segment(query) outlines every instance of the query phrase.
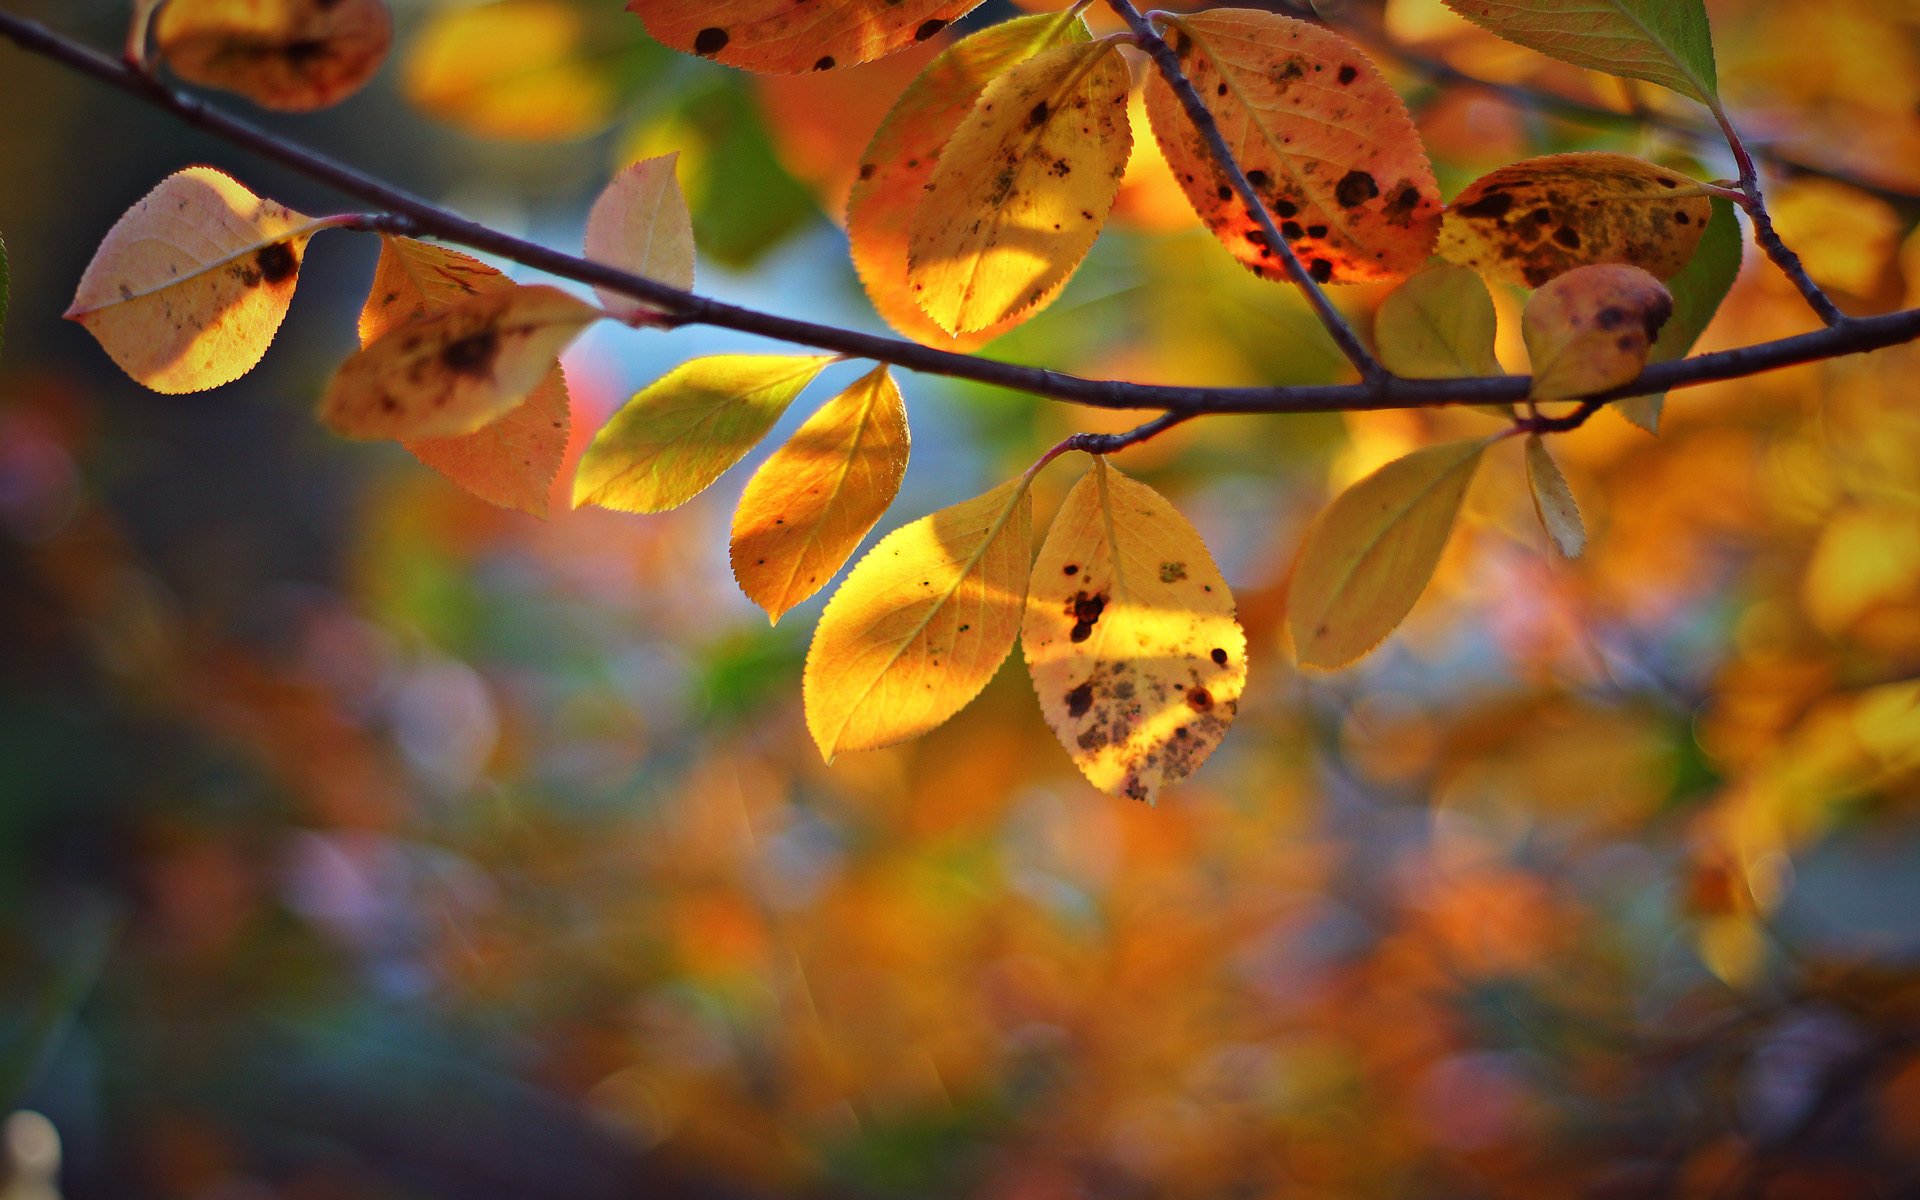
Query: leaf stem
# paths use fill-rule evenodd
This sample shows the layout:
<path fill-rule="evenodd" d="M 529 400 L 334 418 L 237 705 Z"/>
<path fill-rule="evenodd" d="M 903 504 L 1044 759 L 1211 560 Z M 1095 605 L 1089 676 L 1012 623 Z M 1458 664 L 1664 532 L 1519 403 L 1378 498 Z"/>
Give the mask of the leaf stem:
<path fill-rule="evenodd" d="M 1797 288 L 1813 310 L 1828 327 L 1842 326 L 1849 319 L 1809 275 L 1797 254 L 1786 245 L 1778 233 L 1766 206 L 1755 160 L 1731 120 L 1723 103 L 1716 98 L 1709 107 L 1730 148 L 1739 171 L 1740 188 L 1747 198 L 1744 206 L 1753 225 L 1756 243 Z"/>

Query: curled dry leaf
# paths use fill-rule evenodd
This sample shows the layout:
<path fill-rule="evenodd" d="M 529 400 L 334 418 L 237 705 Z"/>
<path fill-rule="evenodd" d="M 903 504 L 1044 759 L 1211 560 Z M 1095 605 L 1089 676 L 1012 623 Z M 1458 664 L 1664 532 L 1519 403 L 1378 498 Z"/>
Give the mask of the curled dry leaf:
<path fill-rule="evenodd" d="M 908 279 L 909 241 L 913 218 L 941 154 L 954 132 L 970 114 L 988 84 L 1007 69 L 1052 46 L 1091 38 L 1084 20 L 1057 15 L 1034 15 L 1003 22 L 966 37 L 945 50 L 905 89 L 867 147 L 847 202 L 847 229 L 853 261 L 875 310 L 899 332 L 929 345 L 956 350 L 972 350 L 1020 322 L 1019 316 L 974 331 L 953 336 L 934 323 L 918 305 Z"/>
<path fill-rule="evenodd" d="M 1471 480 L 1491 438 L 1429 446 L 1386 465 L 1342 493 L 1314 522 L 1306 536 L 1289 588 L 1288 624 L 1301 665 L 1334 671 L 1369 653 L 1406 617 L 1428 582 L 1440 558 Z"/>
<path fill-rule="evenodd" d="M 1231 593 L 1195 529 L 1159 494 L 1096 460 L 1065 499 L 1036 561 L 1022 629 L 1022 647 L 1046 721 L 1090 783 L 1107 793 L 1153 803 L 1161 789 L 1190 775 L 1224 739 L 1246 681 L 1246 637 L 1235 618 Z"/>
<path fill-rule="evenodd" d="M 1340 283 L 1399 278 L 1419 267 L 1431 254 L 1441 213 L 1438 190 L 1424 148 L 1403 103 L 1367 57 L 1351 42 L 1325 29 L 1272 13 L 1227 9 L 1173 19 L 1172 41 L 1181 61 L 1278 227 L 1315 280 Z M 1146 83 L 1147 108 L 1156 138 L 1195 211 L 1235 257 L 1261 277 L 1282 278 L 1275 252 L 1242 204 L 1169 85 L 1157 73 Z"/>
<path fill-rule="evenodd" d="M 1506 166 L 1475 181 L 1448 208 L 1440 236 L 1439 253 L 1451 261 L 1471 266 L 1500 281 L 1535 288 L 1573 268 L 1600 263 L 1631 263 L 1664 280 L 1682 271 L 1692 259 L 1713 212 L 1710 200 L 1685 176 L 1631 156 L 1607 153 L 1572 153 L 1534 158 Z"/>
<path fill-rule="evenodd" d="M 829 762 L 840 752 L 882 747 L 927 733 L 965 707 L 984 687 L 1009 652 L 1020 627 L 1030 573 L 1032 500 L 1024 477 L 892 531 L 859 561 L 829 602 L 810 646 L 804 673 L 805 718 L 815 742 Z"/>
<path fill-rule="evenodd" d="M 1408 378 L 1429 379 L 1486 377 L 1502 374 L 1495 352 L 1497 317 L 1491 293 L 1478 273 L 1468 268 L 1436 262 L 1415 274 L 1383 300 L 1375 317 L 1374 338 L 1381 362 L 1394 373 Z"/>
<path fill-rule="evenodd" d="M 252 369 L 264 355 L 289 307 L 307 240 L 327 223 L 258 197 L 226 175 L 207 167 L 192 167 L 169 176 L 111 227 L 84 273 L 66 317 L 83 324 L 118 365 L 134 379 L 157 392 L 174 394 L 198 391 L 233 381 Z"/>
<path fill-rule="evenodd" d="M 483 500 L 544 518 L 548 512 L 550 486 L 563 459 L 570 431 L 569 400 L 564 374 L 556 363 L 524 403 L 470 434 L 452 437 L 410 439 L 403 444 L 415 457 Z M 381 257 L 358 325 L 363 347 L 395 327 L 457 305 L 473 294 L 509 290 L 513 285 L 502 273 L 458 251 L 410 239 L 383 235 Z"/>
<path fill-rule="evenodd" d="M 695 247 L 689 212 L 675 174 L 678 152 L 634 162 L 619 172 L 596 200 L 589 214 L 585 237 L 586 257 L 688 292 L 694 285 Z M 596 287 L 595 292 L 610 315 L 629 322 L 642 322 L 655 314 L 650 306 L 615 291 Z"/>
<path fill-rule="evenodd" d="M 1454 11 L 1504 38 L 1584 68 L 1658 83 L 1707 104 L 1714 104 L 1717 85 L 1710 27 L 1702 0 L 1593 0 L 1583 3 L 1541 3 L 1537 0 L 1444 0 Z"/>
<path fill-rule="evenodd" d="M 796 397 L 833 359 L 827 356 L 721 355 L 690 360 L 634 396 L 597 434 L 576 468 L 573 503 L 636 513 L 659 512 L 682 505 L 706 488 L 764 437 Z"/>
<path fill-rule="evenodd" d="M 1672 312 L 1672 298 L 1658 280 L 1636 267 L 1605 265 L 1581 268 L 1553 280 L 1532 297 L 1523 314 L 1522 333 L 1532 361 L 1532 399 L 1545 401 L 1591 395 L 1632 381 L 1644 368 L 1655 340 Z"/>
<path fill-rule="evenodd" d="M 650 35 L 667 46 L 736 67 L 768 74 L 830 69 L 870 61 L 932 37 L 978 5 L 981 0 L 806 0 L 628 0 L 627 8 L 640 17 Z"/>
<path fill-rule="evenodd" d="M 1586 533 L 1577 503 L 1565 478 L 1539 434 L 1530 434 L 1526 440 L 1525 457 L 1528 482 L 1536 513 L 1557 550 L 1568 559 L 1577 558 L 1584 552 Z"/>
<path fill-rule="evenodd" d="M 942 151 L 911 224 L 909 278 L 916 301 L 940 328 L 957 333 L 982 330 L 1032 311 L 1074 272 L 1108 218 L 1132 146 L 1126 106 L 1129 78 L 1125 63 L 1110 43 L 1074 43 L 1042 52 L 995 77 Z"/>
<path fill-rule="evenodd" d="M 910 449 L 907 416 L 900 392 L 884 365 L 866 375 L 814 414 L 758 469 L 744 491 L 733 520 L 729 552 L 733 571 L 744 593 L 768 613 L 772 622 L 820 589 L 844 563 L 896 497 L 904 475 Z"/>
<path fill-rule="evenodd" d="M 175 74 L 188 81 L 244 95 L 264 107 L 296 112 L 334 105 L 363 86 L 379 68 L 392 42 L 392 21 L 385 0 L 167 0 L 154 24 L 154 43 Z"/>
<path fill-rule="evenodd" d="M 558 289 L 543 285 L 479 291 L 455 305 L 390 328 L 341 365 L 320 402 L 320 419 L 345 436 L 366 439 L 418 439 L 454 437 L 472 433 L 523 403 L 553 368 L 561 351 L 601 313 L 596 308 Z"/>

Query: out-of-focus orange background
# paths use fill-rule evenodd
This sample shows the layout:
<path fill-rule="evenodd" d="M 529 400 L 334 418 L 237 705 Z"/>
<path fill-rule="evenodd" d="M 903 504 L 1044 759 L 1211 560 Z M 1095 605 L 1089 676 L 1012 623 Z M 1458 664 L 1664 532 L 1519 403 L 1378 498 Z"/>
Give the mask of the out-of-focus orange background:
<path fill-rule="evenodd" d="M 724 531 L 744 470 L 671 516 L 565 511 L 544 523 L 475 501 L 395 447 L 337 441 L 310 417 L 322 383 L 346 352 L 376 246 L 323 233 L 282 336 L 252 376 L 206 395 L 159 397 L 128 381 L 61 312 L 100 234 L 162 175 L 204 161 L 307 213 L 350 204 L 11 48 L 0 46 L 0 220 L 14 279 L 0 378 L 0 1093 L 11 1173 L 0 1198 L 608 1197 L 1891 1197 L 1920 1186 L 1920 353 L 1892 350 L 1675 394 L 1657 440 L 1606 413 L 1557 444 L 1594 536 L 1585 559 L 1555 560 L 1530 512 L 1516 446 L 1491 457 L 1437 581 L 1396 639 L 1349 673 L 1301 677 L 1280 641 L 1282 586 L 1303 526 L 1333 490 L 1419 443 L 1495 428 L 1477 412 L 1200 420 L 1123 458 L 1202 528 L 1235 589 L 1252 643 L 1251 684 L 1226 747 L 1154 810 L 1094 793 L 1045 729 L 1017 662 L 968 711 L 920 743 L 821 765 L 800 721 L 798 668 L 819 600 L 770 629 L 727 576 Z M 872 327 L 835 216 L 867 135 L 936 46 L 854 71 L 758 80 L 657 49 L 613 0 L 399 1 L 396 55 L 369 89 L 327 113 L 260 121 L 477 217 L 572 248 L 597 188 L 632 156 L 678 149 L 702 250 L 701 289 L 778 311 Z M 1913 305 L 1920 285 L 1920 6 L 1891 0 L 1711 0 L 1724 92 L 1756 142 L 1853 180 L 1772 174 L 1780 227 L 1850 312 Z M 1292 294 L 1244 275 L 1191 218 L 1144 137 L 1116 222 L 1061 300 L 992 353 L 1093 374 L 1223 384 L 1337 379 L 1338 358 Z M 1727 176 L 1725 150 L 1654 123 L 1569 119 L 1381 57 L 1420 120 L 1448 195 L 1485 170 L 1537 152 L 1609 148 Z M 981 491 L 1063 434 L 1116 420 L 1028 398 L 905 376 L 917 447 L 893 524 Z M 1345 4 L 1343 21 L 1484 78 L 1688 123 L 1702 116 L 1674 97 L 1559 66 L 1469 29 L 1432 0 Z M 569 354 L 580 444 L 628 393 L 695 352 L 769 345 L 722 332 L 594 332 Z M 1793 290 L 1754 255 L 1704 345 L 1754 342 L 1813 326 Z M 5 0 L 103 48 L 124 34 L 117 0 Z M 1071 479 L 1064 463 L 1040 484 L 1042 520 Z M 1363 327 L 1378 290 L 1339 293 Z M 1017 11 L 990 2 L 961 31 Z"/>

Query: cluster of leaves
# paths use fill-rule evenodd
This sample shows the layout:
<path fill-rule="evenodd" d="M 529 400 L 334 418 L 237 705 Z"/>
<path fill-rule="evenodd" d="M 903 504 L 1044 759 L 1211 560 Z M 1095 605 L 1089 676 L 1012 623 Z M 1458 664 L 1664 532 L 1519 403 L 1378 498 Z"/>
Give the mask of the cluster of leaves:
<path fill-rule="evenodd" d="M 1740 250 L 1731 204 L 1672 170 L 1620 154 L 1558 154 L 1501 167 L 1444 205 L 1419 136 L 1392 87 L 1358 47 L 1326 29 L 1264 11 L 1225 9 L 1163 19 L 1181 75 L 1150 74 L 1143 85 L 1154 137 L 1197 215 L 1254 275 L 1329 283 L 1405 280 L 1382 306 L 1374 331 L 1381 361 L 1411 379 L 1498 375 L 1491 281 L 1534 289 L 1523 316 L 1534 405 L 1590 396 L 1633 381 L 1650 359 L 1684 356 L 1731 284 Z M 826 757 L 922 735 L 969 703 L 1020 639 L 1048 722 L 1087 777 L 1105 790 L 1147 800 L 1192 772 L 1226 733 L 1245 681 L 1245 644 L 1226 585 L 1194 530 L 1165 499 L 1096 458 L 1033 559 L 1030 483 L 1051 453 L 1014 481 L 894 530 L 855 566 L 824 612 L 805 670 L 807 722 Z M 1124 38 L 1094 38 L 1077 11 L 1012 19 L 954 42 L 902 94 L 866 153 L 847 210 L 853 258 L 877 311 L 904 333 L 935 345 L 968 350 L 1030 317 L 1061 291 L 1108 219 L 1132 148 Z M 607 288 L 595 305 L 554 287 L 516 285 L 459 252 L 383 233 L 383 253 L 361 322 L 362 348 L 339 369 L 320 402 L 321 419 L 347 437 L 393 439 L 481 497 L 541 515 L 564 449 L 568 395 L 557 357 L 594 320 L 661 325 L 672 317 Z M 132 377 L 161 392 L 187 392 L 235 380 L 260 360 L 286 312 L 309 239 L 323 229 L 377 226 L 364 217 L 304 217 L 205 167 L 167 178 L 108 233 L 69 309 Z M 831 580 L 898 493 L 910 442 L 901 396 L 882 363 L 816 412 L 750 480 L 733 524 L 732 560 L 743 590 L 775 619 Z M 1309 531 L 1292 580 L 1288 622 L 1301 664 L 1332 670 L 1362 657 L 1398 625 L 1429 581 L 1482 456 L 1517 425 L 1493 436 L 1424 449 L 1385 467 L 1336 499 Z M 594 438 L 572 484 L 573 503 L 647 514 L 683 505 L 751 451 L 832 358 L 732 354 L 688 361 L 633 397 Z M 363 83 L 385 53 L 391 29 L 381 0 L 173 1 L 143 6 L 134 29 L 180 75 L 287 109 L 328 104 Z M 972 4 L 854 0 L 824 13 L 754 0 L 717 4 L 632 0 L 648 31 L 668 46 L 755 71 L 823 70 L 865 61 L 934 36 Z M 1716 107 L 1713 60 L 1700 1 L 1617 0 L 1604 8 L 1449 1 L 1470 19 L 1550 55 L 1660 83 Z M 593 208 L 586 257 L 686 292 L 693 284 L 692 230 L 669 156 L 641 161 L 614 179 Z M 1570 490 L 1537 434 L 1525 446 L 1538 512 L 1556 546 L 1577 555 L 1585 538 Z M 1195 89 L 1239 158 L 1222 162 L 1184 109 L 1180 86 Z M 1256 216 L 1239 201 L 1246 185 L 1267 210 Z M 1628 414 L 1652 428 L 1657 400 Z"/>

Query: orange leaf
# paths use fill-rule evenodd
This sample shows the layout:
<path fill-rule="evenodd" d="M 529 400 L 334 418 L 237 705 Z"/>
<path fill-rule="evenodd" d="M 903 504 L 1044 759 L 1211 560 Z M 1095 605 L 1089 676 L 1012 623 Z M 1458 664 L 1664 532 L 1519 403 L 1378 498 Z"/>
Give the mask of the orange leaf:
<path fill-rule="evenodd" d="M 302 111 L 334 105 L 363 86 L 377 72 L 392 42 L 392 21 L 384 0 L 167 0 L 154 25 L 155 43 L 175 74 L 185 80 L 241 94 L 267 108 Z"/>
<path fill-rule="evenodd" d="M 828 69 L 869 61 L 931 37 L 978 5 L 975 0 L 774 0 L 629 0 L 627 8 L 639 16 L 654 39 L 675 49 L 753 71 L 779 74 Z"/>

